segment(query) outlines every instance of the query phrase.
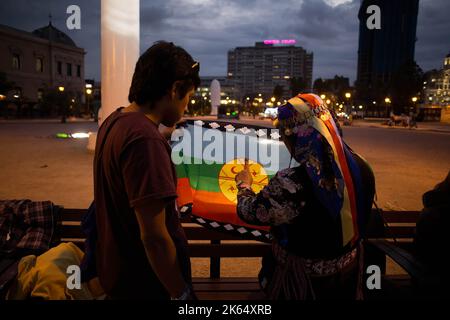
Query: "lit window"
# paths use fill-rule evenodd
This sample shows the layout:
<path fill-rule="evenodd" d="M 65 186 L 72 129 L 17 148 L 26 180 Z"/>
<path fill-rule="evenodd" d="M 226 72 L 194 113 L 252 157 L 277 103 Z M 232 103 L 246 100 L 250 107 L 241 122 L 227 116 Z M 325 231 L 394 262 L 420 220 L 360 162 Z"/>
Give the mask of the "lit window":
<path fill-rule="evenodd" d="M 19 70 L 21 67 L 20 58 L 19 54 L 13 54 L 12 61 L 12 65 L 13 69 Z"/>
<path fill-rule="evenodd" d="M 36 58 L 36 70 L 37 72 L 41 72 L 45 71 L 43 69 L 43 58 Z"/>

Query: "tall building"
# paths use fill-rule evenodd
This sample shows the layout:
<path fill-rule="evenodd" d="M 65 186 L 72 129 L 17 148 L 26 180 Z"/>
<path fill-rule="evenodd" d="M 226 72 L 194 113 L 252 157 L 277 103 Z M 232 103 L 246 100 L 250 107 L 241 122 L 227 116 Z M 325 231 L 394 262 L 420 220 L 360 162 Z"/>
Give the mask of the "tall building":
<path fill-rule="evenodd" d="M 418 7 L 419 0 L 362 0 L 358 16 L 360 22 L 359 31 L 358 65 L 357 70 L 357 80 L 356 85 L 361 99 L 365 100 L 374 99 L 383 94 L 383 89 L 389 82 L 393 74 L 403 65 L 414 61 Z M 371 15 L 367 13 L 367 7 L 371 5 L 378 5 L 381 11 L 381 29 L 368 29 L 367 24 L 367 19 Z"/>
<path fill-rule="evenodd" d="M 48 25 L 30 32 L 17 29 L 0 24 L 0 72 L 4 74 L 8 82 L 13 83 L 14 88 L 3 98 L 19 103 L 36 103 L 40 100 L 47 89 L 54 89 L 62 86 L 66 92 L 72 94 L 72 99 L 83 100 L 85 83 L 84 76 L 84 49 L 77 47 L 74 41 L 67 34 L 54 27 L 50 21 Z"/>
<path fill-rule="evenodd" d="M 295 77 L 303 79 L 308 89 L 311 90 L 313 62 L 313 52 L 309 53 L 305 49 L 293 45 L 279 46 L 271 44 L 265 44 L 262 42 L 257 42 L 254 47 L 238 47 L 228 52 L 228 78 L 234 85 L 236 90 L 237 98 L 241 99 L 247 95 L 254 95 L 261 94 L 266 98 L 272 96 L 274 88 L 278 85 L 283 86 L 285 97 L 290 97 L 290 80 Z"/>

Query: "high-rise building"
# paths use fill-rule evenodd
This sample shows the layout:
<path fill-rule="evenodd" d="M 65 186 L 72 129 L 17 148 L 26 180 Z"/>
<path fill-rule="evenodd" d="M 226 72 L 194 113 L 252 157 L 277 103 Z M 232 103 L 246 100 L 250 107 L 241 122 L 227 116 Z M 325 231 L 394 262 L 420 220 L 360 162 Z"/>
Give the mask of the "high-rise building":
<path fill-rule="evenodd" d="M 281 45 L 265 44 L 262 42 L 258 42 L 252 47 L 238 47 L 228 52 L 228 72 L 227 77 L 234 84 L 238 100 L 246 96 L 262 94 L 265 97 L 271 97 L 276 86 L 283 86 L 285 98 L 290 96 L 290 84 L 292 78 L 300 79 L 305 82 L 307 90 L 311 90 L 313 61 L 313 54 L 300 47 L 292 45 Z"/>
<path fill-rule="evenodd" d="M 360 22 L 359 31 L 359 42 L 358 57 L 357 80 L 356 85 L 358 90 L 359 98 L 366 100 L 376 99 L 379 95 L 383 94 L 383 89 L 389 82 L 392 76 L 399 68 L 408 63 L 412 63 L 414 59 L 416 36 L 416 30 L 419 0 L 362 0 L 358 16 Z M 381 14 L 381 29 L 369 29 L 367 26 L 367 19 L 371 14 L 367 13 L 367 8 L 371 5 L 376 5 L 380 8 Z"/>

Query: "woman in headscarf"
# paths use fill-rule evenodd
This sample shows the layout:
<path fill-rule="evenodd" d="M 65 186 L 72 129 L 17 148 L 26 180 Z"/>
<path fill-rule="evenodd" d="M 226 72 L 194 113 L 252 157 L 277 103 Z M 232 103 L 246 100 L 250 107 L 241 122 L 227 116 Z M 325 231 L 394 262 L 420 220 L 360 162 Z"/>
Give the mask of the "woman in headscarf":
<path fill-rule="evenodd" d="M 273 238 L 271 254 L 263 258 L 262 267 L 259 277 L 260 282 L 269 299 L 363 299 L 362 277 L 363 257 L 361 240 L 364 236 L 365 227 L 372 205 L 375 189 L 374 176 L 368 164 L 348 147 L 342 139 L 339 124 L 320 97 L 313 94 L 300 94 L 278 108 L 277 128 L 291 155 L 299 165 L 279 171 L 262 191 L 256 195 L 251 189 L 252 181 L 247 165 L 236 177 L 236 183 L 239 189 L 237 211 L 240 218 L 249 224 L 270 226 Z"/>

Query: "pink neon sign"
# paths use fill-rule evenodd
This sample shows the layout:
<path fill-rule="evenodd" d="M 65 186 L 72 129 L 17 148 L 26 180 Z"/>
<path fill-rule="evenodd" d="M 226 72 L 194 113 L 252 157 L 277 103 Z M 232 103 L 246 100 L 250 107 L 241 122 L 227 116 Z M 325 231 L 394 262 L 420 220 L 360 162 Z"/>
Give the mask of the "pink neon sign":
<path fill-rule="evenodd" d="M 284 39 L 280 40 L 276 39 L 267 39 L 269 40 L 264 40 L 264 44 L 268 45 L 271 44 L 295 44 L 296 42 L 296 40 L 294 39 Z"/>

